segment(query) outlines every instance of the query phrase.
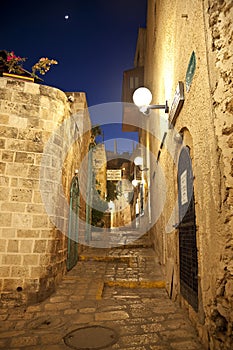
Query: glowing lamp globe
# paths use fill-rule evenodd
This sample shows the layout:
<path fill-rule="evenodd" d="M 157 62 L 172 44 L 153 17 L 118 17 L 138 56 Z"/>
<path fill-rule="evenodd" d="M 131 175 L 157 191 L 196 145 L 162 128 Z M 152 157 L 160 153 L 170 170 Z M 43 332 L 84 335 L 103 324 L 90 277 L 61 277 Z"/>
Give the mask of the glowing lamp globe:
<path fill-rule="evenodd" d="M 139 87 L 141 88 L 136 89 L 133 94 L 133 102 L 134 102 L 136 106 L 140 107 L 145 106 L 149 106 L 152 100 L 152 95 L 149 89 L 148 89 L 144 87 Z"/>
<path fill-rule="evenodd" d="M 142 166 L 143 164 L 143 158 L 139 156 L 137 156 L 134 160 L 134 164 L 137 166 Z"/>
<path fill-rule="evenodd" d="M 137 187 L 138 183 L 138 180 L 134 179 L 132 182 L 132 185 L 135 187 Z"/>

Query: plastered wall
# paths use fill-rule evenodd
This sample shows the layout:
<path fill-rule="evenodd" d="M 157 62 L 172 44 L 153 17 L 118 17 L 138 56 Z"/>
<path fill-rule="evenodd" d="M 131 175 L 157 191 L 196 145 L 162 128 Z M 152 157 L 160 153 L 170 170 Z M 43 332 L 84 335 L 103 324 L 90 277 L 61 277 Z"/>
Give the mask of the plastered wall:
<path fill-rule="evenodd" d="M 233 60 L 232 33 L 233 1 L 189 1 L 149 0 L 147 19 L 147 45 L 145 63 L 145 85 L 150 88 L 153 94 L 153 103 L 163 103 L 166 98 L 171 106 L 178 81 L 186 82 L 186 74 L 191 54 L 195 53 L 196 67 L 189 91 L 185 91 L 185 101 L 174 127 L 176 132 L 182 134 L 184 143 L 189 146 L 194 177 L 194 187 L 196 218 L 196 231 L 198 255 L 199 307 L 197 312 L 180 296 L 178 228 L 166 233 L 166 227 L 177 201 L 177 169 L 176 165 L 180 150 L 180 146 L 174 138 L 174 132 L 168 129 L 165 144 L 161 152 L 159 162 L 166 180 L 166 200 L 163 199 L 163 190 L 154 176 L 151 180 L 151 200 L 152 219 L 159 206 L 163 206 L 162 213 L 151 230 L 155 247 L 166 275 L 168 292 L 171 292 L 171 280 L 172 282 L 172 298 L 180 300 L 181 304 L 187 308 L 190 317 L 196 326 L 203 343 L 212 350 L 222 349 L 227 350 L 232 348 L 232 298 L 233 292 L 232 253 L 233 245 L 232 236 L 233 232 L 232 219 L 233 211 L 232 200 L 233 162 L 232 141 L 233 125 L 232 92 L 232 64 Z M 161 128 L 160 119 L 166 117 L 162 111 L 149 121 L 149 129 L 152 134 Z M 151 151 L 156 156 L 159 150 L 160 139 L 152 136 L 150 140 Z M 152 175 L 156 169 L 152 159 L 150 166 Z M 175 211 L 174 222 L 178 219 Z M 156 190 L 156 197 L 152 195 Z"/>

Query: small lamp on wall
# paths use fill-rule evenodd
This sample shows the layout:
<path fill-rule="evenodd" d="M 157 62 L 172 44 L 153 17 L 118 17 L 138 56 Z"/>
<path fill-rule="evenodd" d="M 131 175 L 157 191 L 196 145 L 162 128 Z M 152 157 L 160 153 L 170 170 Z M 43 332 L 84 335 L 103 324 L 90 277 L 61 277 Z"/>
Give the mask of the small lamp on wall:
<path fill-rule="evenodd" d="M 154 105 L 156 104 L 150 105 L 150 104 L 152 100 L 152 94 L 150 90 L 148 88 L 144 87 L 140 87 L 134 91 L 133 96 L 133 101 L 135 105 L 139 107 L 139 109 L 143 114 L 148 115 L 149 115 L 151 109 L 164 109 L 165 111 L 165 113 L 169 113 L 169 110 L 168 103 L 166 100 L 164 105 Z"/>
<path fill-rule="evenodd" d="M 139 181 L 135 179 L 132 180 L 132 185 L 135 187 L 137 187 L 139 183 Z"/>
<path fill-rule="evenodd" d="M 139 156 L 137 156 L 134 160 L 134 164 L 137 166 L 142 166 L 143 164 L 143 158 Z"/>
<path fill-rule="evenodd" d="M 143 162 L 143 158 L 139 156 L 137 156 L 134 160 L 134 164 L 137 166 L 140 171 L 146 171 L 150 169 L 148 168 L 142 168 Z"/>

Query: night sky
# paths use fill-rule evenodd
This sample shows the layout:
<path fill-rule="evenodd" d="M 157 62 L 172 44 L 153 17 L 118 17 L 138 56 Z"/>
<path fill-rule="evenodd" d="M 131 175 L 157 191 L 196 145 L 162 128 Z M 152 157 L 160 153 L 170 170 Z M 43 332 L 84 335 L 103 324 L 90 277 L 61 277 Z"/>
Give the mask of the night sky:
<path fill-rule="evenodd" d="M 2 1 L 0 6 L 1 20 L 1 48 L 10 51 L 14 51 L 16 55 L 28 58 L 23 67 L 29 70 L 40 57 L 49 57 L 57 60 L 59 64 L 55 66 L 43 77 L 45 84 L 56 87 L 64 91 L 82 91 L 86 93 L 88 106 L 93 106 L 98 104 L 121 101 L 122 79 L 124 70 L 133 68 L 133 64 L 137 38 L 138 28 L 146 26 L 146 20 L 147 0 L 46 0 L 34 1 L 20 0 Z M 136 135 L 124 133 L 123 137 L 136 139 Z M 108 137 L 112 137 L 110 128 L 108 128 Z M 113 134 L 116 138 L 116 127 Z M 121 128 L 118 125 L 119 133 Z M 66 14 L 69 18 L 65 19 Z"/>

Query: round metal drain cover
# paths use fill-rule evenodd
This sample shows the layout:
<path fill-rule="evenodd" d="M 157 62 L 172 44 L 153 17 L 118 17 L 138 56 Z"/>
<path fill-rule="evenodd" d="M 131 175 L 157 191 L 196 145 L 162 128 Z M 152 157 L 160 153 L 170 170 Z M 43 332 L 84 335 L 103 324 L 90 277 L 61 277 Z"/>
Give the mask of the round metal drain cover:
<path fill-rule="evenodd" d="M 94 350 L 103 349 L 107 347 L 116 343 L 118 338 L 116 332 L 112 329 L 107 327 L 99 326 L 87 326 L 74 330 L 69 333 L 64 337 L 64 341 L 66 345 L 73 349 L 80 350 Z"/>

